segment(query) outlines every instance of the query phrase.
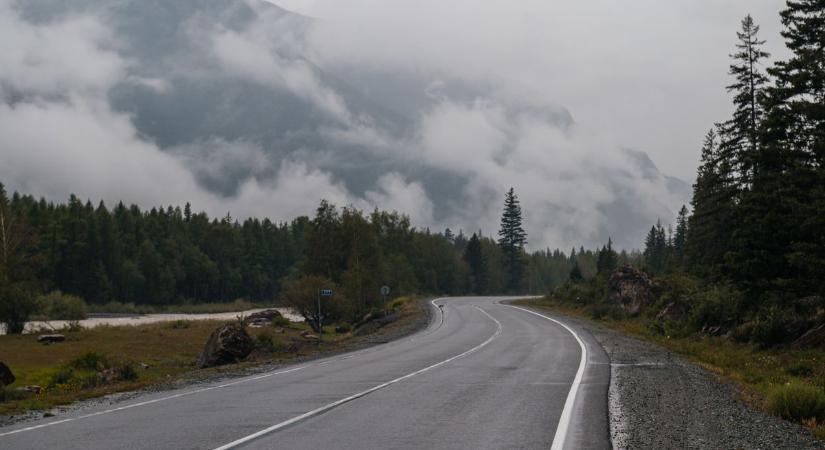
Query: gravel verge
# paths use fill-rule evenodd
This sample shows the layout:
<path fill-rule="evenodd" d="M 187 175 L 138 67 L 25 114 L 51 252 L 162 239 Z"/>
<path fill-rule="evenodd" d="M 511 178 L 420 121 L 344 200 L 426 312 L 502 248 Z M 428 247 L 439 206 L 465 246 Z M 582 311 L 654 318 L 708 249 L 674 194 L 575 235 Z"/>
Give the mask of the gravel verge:
<path fill-rule="evenodd" d="M 155 383 L 137 391 L 120 392 L 56 407 L 49 410 L 33 410 L 10 415 L 0 415 L 0 427 L 29 422 L 42 419 L 45 415 L 59 417 L 71 413 L 87 412 L 102 406 L 111 407 L 147 394 L 194 387 L 231 380 L 237 378 L 265 373 L 286 367 L 364 349 L 403 338 L 426 328 L 434 316 L 429 298 L 416 300 L 416 305 L 419 313 L 411 317 L 407 316 L 385 325 L 371 333 L 353 338 L 340 347 L 326 350 L 309 355 L 296 357 L 274 363 L 270 362 L 247 364 L 240 366 L 225 366 L 217 369 L 195 370 L 180 377 L 171 379 L 167 382 Z"/>
<path fill-rule="evenodd" d="M 825 443 L 815 438 L 803 427 L 749 407 L 739 400 L 740 396 L 732 384 L 716 375 L 657 345 L 633 338 L 594 322 L 566 316 L 565 320 L 586 328 L 604 348 L 611 360 L 611 381 L 608 394 L 611 438 L 615 449 L 814 449 L 825 449 Z"/>

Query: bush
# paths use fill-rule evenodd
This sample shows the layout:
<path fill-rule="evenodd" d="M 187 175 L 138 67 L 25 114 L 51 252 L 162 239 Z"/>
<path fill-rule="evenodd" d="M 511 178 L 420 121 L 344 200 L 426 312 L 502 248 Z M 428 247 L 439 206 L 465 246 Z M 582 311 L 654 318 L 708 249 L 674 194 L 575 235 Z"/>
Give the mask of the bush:
<path fill-rule="evenodd" d="M 271 325 L 274 327 L 280 327 L 282 328 L 290 326 L 292 322 L 290 320 L 283 316 L 277 316 L 272 320 Z"/>
<path fill-rule="evenodd" d="M 121 379 L 125 381 L 133 381 L 137 380 L 139 376 L 137 370 L 132 362 L 126 362 L 119 367 L 118 371 Z"/>
<path fill-rule="evenodd" d="M 253 342 L 255 348 L 267 352 L 275 352 L 275 347 L 272 335 L 267 332 L 263 332 L 256 336 Z"/>
<path fill-rule="evenodd" d="M 693 295 L 694 300 L 689 318 L 689 322 L 698 330 L 705 326 L 731 326 L 738 322 L 740 307 L 742 305 L 744 297 L 741 292 L 729 286 L 714 286 L 707 290 L 698 292 Z"/>
<path fill-rule="evenodd" d="M 37 302 L 41 312 L 45 315 L 48 320 L 65 320 L 74 321 L 86 319 L 87 315 L 87 306 L 83 299 L 79 297 L 63 293 L 60 291 L 53 291 L 37 298 Z"/>
<path fill-rule="evenodd" d="M 805 361 L 799 361 L 786 368 L 787 373 L 792 376 L 801 377 L 808 377 L 812 375 L 814 371 L 813 367 L 809 362 Z"/>
<path fill-rule="evenodd" d="M 23 332 L 25 328 L 25 324 L 31 315 L 37 311 L 37 304 L 32 297 L 30 291 L 21 283 L 14 283 L 12 284 L 0 284 L 0 323 L 5 324 L 7 334 L 19 334 Z"/>
<path fill-rule="evenodd" d="M 165 328 L 172 329 L 186 329 L 190 328 L 192 324 L 191 321 L 187 320 L 180 320 L 180 319 L 168 323 Z"/>
<path fill-rule="evenodd" d="M 61 368 L 51 376 L 48 386 L 51 388 L 61 385 L 65 384 L 72 380 L 74 376 L 74 370 L 68 366 Z"/>
<path fill-rule="evenodd" d="M 768 409 L 773 413 L 785 419 L 800 422 L 813 419 L 820 421 L 825 420 L 825 392 L 813 386 L 800 383 L 790 383 L 774 389 L 768 396 Z"/>
<path fill-rule="evenodd" d="M 28 392 L 5 387 L 0 387 L 0 403 L 18 400 L 21 400 L 26 398 L 31 394 Z"/>
<path fill-rule="evenodd" d="M 86 370 L 99 371 L 110 367 L 108 359 L 105 355 L 94 352 L 87 352 L 77 357 L 69 363 L 72 368 Z"/>

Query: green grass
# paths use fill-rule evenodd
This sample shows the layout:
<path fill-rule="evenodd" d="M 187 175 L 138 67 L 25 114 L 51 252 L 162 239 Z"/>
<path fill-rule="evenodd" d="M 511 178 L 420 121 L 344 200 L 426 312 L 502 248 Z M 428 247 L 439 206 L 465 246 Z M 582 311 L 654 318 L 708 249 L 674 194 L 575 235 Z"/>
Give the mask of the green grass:
<path fill-rule="evenodd" d="M 662 333 L 649 319 L 597 313 L 586 307 L 574 307 L 544 298 L 518 301 L 525 305 L 554 310 L 563 314 L 588 319 L 637 338 L 655 343 L 688 359 L 734 383 L 745 402 L 751 406 L 808 426 L 814 434 L 825 439 L 825 416 L 810 416 L 809 411 L 819 411 L 820 399 L 825 406 L 825 349 L 816 348 L 802 349 L 783 347 L 765 349 L 753 344 L 737 343 L 723 338 L 704 335 L 673 336 Z"/>

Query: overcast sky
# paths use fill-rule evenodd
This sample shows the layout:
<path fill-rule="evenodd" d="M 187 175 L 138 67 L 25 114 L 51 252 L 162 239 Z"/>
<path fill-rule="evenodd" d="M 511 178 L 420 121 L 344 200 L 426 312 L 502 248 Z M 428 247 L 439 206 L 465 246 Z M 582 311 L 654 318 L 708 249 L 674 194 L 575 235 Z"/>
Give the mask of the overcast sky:
<path fill-rule="evenodd" d="M 510 89 L 567 107 L 579 125 L 610 137 L 619 146 L 646 151 L 665 173 L 693 180 L 702 136 L 714 121 L 726 120 L 731 105 L 724 88 L 729 82 L 726 72 L 741 18 L 749 12 L 761 26 L 767 49 L 777 56 L 784 55 L 778 14 L 785 2 L 780 0 L 450 0 L 281 0 L 273 3 L 296 12 L 322 19 L 325 24 L 316 36 L 328 57 L 445 71 L 466 78 L 489 78 L 506 84 Z"/>
<path fill-rule="evenodd" d="M 213 216 L 268 217 L 282 222 L 313 212 L 321 198 L 367 210 L 377 207 L 407 213 L 416 226 L 496 234 L 504 191 L 514 186 L 523 203 L 531 248 L 601 245 L 610 237 L 622 248 L 640 247 L 646 229 L 659 218 L 667 225 L 690 195 L 684 183 L 681 189 L 623 149 L 646 151 L 663 173 L 693 182 L 702 137 L 713 123 L 727 119 L 730 111 L 728 64 L 742 16 L 753 14 L 774 57 L 784 58 L 778 13 L 784 3 L 777 0 L 671 0 L 281 0 L 276 4 L 319 20 L 305 21 L 254 0 L 147 3 L 136 0 L 80 0 L 65 4 L 48 0 L 0 0 L 0 119 L 0 180 L 11 189 L 62 201 L 71 193 L 96 201 L 137 203 L 144 207 L 189 203 Z M 183 136 L 191 119 L 204 126 L 193 136 L 167 144 L 152 123 Z M 169 48 L 156 45 L 152 24 L 168 28 Z M 243 26 L 230 24 L 238 11 L 252 9 L 254 18 Z M 113 93 L 136 92 L 129 104 L 115 105 Z M 140 106 L 155 102 L 165 106 L 140 116 Z M 407 122 L 387 126 L 393 113 Z M 203 103 L 197 85 L 211 88 Z M 217 119 L 199 117 L 200 107 L 214 114 Z M 304 134 L 311 138 L 297 143 L 288 138 Z M 254 97 L 234 97 L 235 92 L 254 92 Z M 260 137 L 273 129 L 276 139 Z"/>

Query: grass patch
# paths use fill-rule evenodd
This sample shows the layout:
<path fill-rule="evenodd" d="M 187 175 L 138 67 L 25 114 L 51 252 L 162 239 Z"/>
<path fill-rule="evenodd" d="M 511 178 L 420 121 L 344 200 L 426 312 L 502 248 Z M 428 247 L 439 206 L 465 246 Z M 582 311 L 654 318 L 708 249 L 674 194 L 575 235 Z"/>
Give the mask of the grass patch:
<path fill-rule="evenodd" d="M 822 390 L 810 385 L 795 382 L 774 388 L 768 397 L 767 407 L 769 411 L 787 420 L 793 420 L 801 423 L 812 420 L 816 423 L 821 423 L 825 418 L 825 394 Z"/>
<path fill-rule="evenodd" d="M 613 314 L 599 306 L 575 306 L 544 298 L 517 301 L 519 304 L 553 310 L 566 315 L 593 320 L 613 329 L 643 340 L 650 341 L 685 357 L 695 363 L 735 383 L 744 401 L 751 406 L 807 426 L 818 437 L 825 438 L 825 349 L 809 348 L 774 347 L 766 349 L 756 344 L 735 342 L 729 339 L 698 334 L 669 333 L 653 320 L 642 317 L 630 318 L 620 314 Z"/>

